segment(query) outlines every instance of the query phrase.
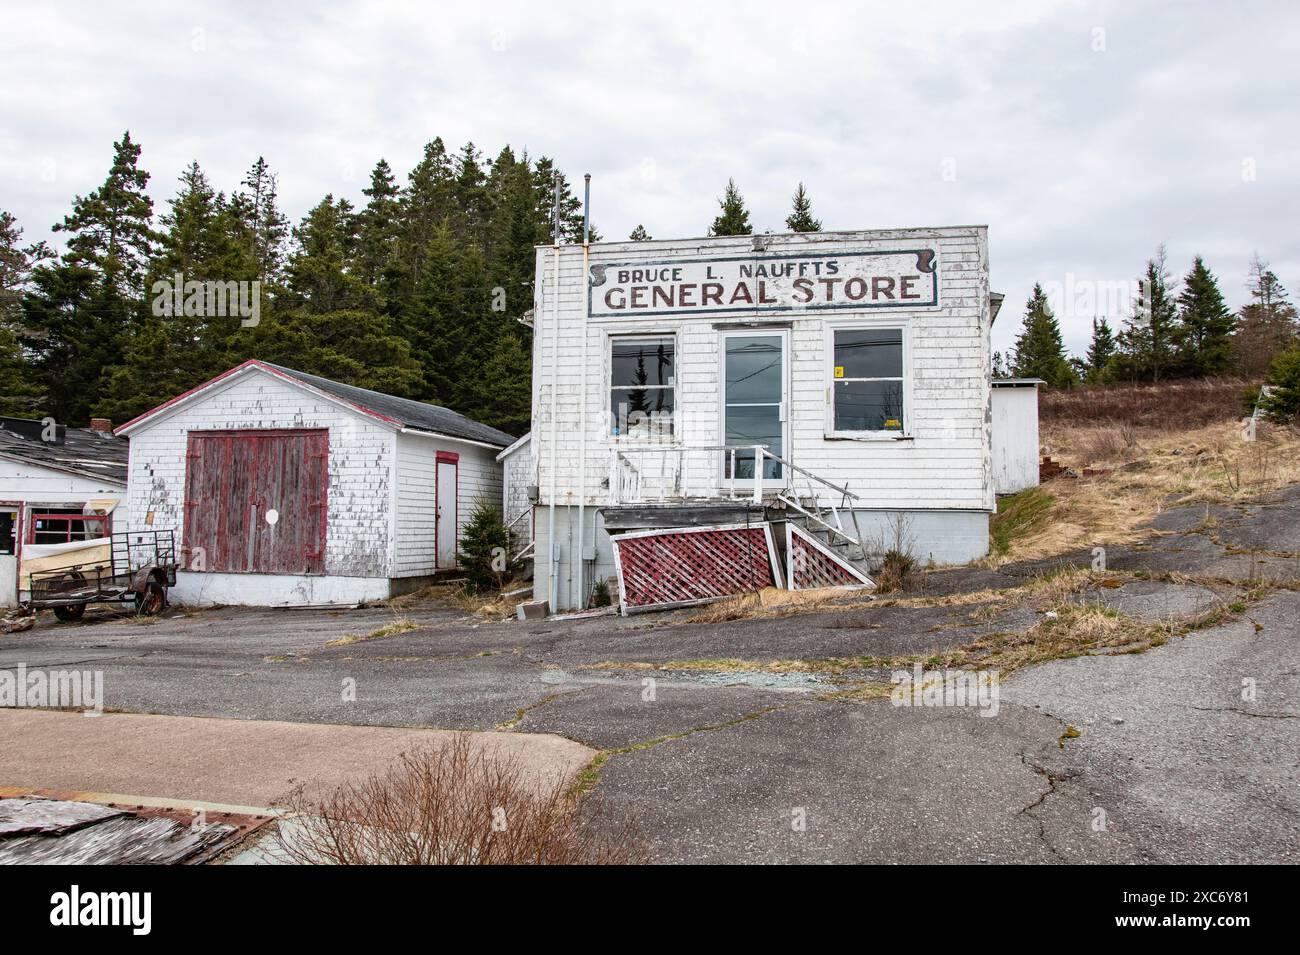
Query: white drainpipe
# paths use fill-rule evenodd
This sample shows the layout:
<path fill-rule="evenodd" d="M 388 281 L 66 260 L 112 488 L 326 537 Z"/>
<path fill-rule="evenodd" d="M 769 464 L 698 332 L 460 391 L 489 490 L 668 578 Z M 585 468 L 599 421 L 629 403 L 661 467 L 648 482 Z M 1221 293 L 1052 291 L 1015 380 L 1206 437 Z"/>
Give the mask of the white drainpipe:
<path fill-rule="evenodd" d="M 557 449 L 558 439 L 557 418 L 559 326 L 558 292 L 559 282 L 560 230 L 559 199 L 560 195 L 559 174 L 558 170 L 554 177 L 554 222 L 553 245 L 552 308 L 552 346 L 550 427 L 550 498 L 548 524 L 548 563 L 550 570 L 549 591 L 548 595 L 550 612 L 555 613 L 557 609 L 559 553 L 555 535 L 557 484 Z"/>
<path fill-rule="evenodd" d="M 585 508 L 586 486 L 586 424 L 589 297 L 584 294 L 584 320 L 582 330 L 581 358 L 580 363 L 581 373 L 579 413 L 579 469 L 578 528 L 576 554 L 571 555 L 571 564 L 576 560 L 578 585 L 578 599 L 576 609 L 584 609 L 588 593 L 585 574 Z M 590 184 L 591 176 L 588 172 L 584 178 L 583 282 L 588 282 Z"/>

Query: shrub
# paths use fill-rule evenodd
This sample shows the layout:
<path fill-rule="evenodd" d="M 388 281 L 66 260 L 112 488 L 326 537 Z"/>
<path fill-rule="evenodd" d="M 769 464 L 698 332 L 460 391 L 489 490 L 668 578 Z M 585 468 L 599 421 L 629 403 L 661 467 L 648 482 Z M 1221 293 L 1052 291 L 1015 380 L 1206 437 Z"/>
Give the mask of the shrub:
<path fill-rule="evenodd" d="M 916 560 L 911 554 L 891 548 L 883 556 L 880 567 L 873 576 L 876 592 L 887 593 L 907 590 L 916 569 Z"/>
<path fill-rule="evenodd" d="M 1285 423 L 1300 421 L 1300 346 L 1295 346 L 1275 356 L 1271 364 L 1268 379 L 1270 390 L 1260 403 L 1261 409 L 1270 420 Z"/>
<path fill-rule="evenodd" d="M 516 562 L 510 559 L 510 534 L 501 517 L 499 509 L 485 502 L 476 503 L 470 520 L 462 532 L 458 560 L 471 588 L 477 592 L 492 589 L 498 589 L 510 579 L 518 569 Z"/>
<path fill-rule="evenodd" d="M 595 797 L 576 798 L 562 779 L 545 786 L 529 778 L 515 758 L 475 746 L 467 734 L 457 734 L 445 745 L 404 753 L 388 771 L 311 798 L 300 784 L 281 804 L 294 815 L 280 825 L 276 847 L 290 861 L 301 864 L 489 865 L 494 864 L 624 864 L 644 861 L 646 852 L 633 824 L 609 819 Z"/>

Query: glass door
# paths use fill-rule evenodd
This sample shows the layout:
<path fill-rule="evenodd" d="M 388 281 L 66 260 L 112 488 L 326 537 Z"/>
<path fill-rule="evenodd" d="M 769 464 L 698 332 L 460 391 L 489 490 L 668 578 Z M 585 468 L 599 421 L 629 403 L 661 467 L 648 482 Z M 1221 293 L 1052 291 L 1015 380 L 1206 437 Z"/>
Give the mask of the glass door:
<path fill-rule="evenodd" d="M 787 332 L 743 332 L 723 333 L 723 443 L 727 445 L 766 445 L 771 454 L 784 458 L 786 451 L 786 368 Z M 735 479 L 753 481 L 755 474 L 755 452 L 737 451 L 735 457 Z M 783 478 L 781 463 L 764 457 L 763 480 L 779 480 Z M 731 479 L 731 456 L 723 454 L 724 479 Z"/>

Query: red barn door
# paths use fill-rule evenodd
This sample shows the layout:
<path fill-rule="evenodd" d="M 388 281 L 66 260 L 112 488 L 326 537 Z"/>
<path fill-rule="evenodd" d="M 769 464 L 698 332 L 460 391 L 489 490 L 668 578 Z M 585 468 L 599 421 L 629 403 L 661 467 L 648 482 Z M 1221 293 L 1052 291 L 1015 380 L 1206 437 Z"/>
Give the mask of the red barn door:
<path fill-rule="evenodd" d="M 323 574 L 326 536 L 328 476 L 328 431 L 324 429 L 201 431 L 188 434 L 184 538 L 189 570 L 286 574 Z"/>

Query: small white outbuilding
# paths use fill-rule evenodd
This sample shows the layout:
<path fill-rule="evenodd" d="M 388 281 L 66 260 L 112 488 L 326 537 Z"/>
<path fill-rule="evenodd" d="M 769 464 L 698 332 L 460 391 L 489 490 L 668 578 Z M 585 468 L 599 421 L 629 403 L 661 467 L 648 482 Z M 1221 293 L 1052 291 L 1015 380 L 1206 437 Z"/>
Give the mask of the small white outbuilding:
<path fill-rule="evenodd" d="M 284 606 L 357 603 L 409 591 L 456 566 L 460 534 L 479 500 L 496 506 L 502 495 L 501 467 L 495 457 L 515 438 L 448 409 L 351 386 L 253 359 L 134 419 L 116 431 L 131 438 L 127 493 L 130 530 L 174 528 L 183 561 L 172 596 L 179 603 Z"/>
<path fill-rule="evenodd" d="M 991 406 L 992 421 L 991 442 L 991 465 L 995 494 L 1011 494 L 1039 485 L 1039 457 L 1038 387 L 1046 382 L 1036 378 L 1015 379 L 996 379 L 992 381 Z"/>

